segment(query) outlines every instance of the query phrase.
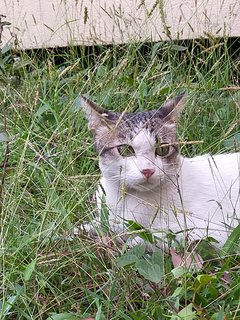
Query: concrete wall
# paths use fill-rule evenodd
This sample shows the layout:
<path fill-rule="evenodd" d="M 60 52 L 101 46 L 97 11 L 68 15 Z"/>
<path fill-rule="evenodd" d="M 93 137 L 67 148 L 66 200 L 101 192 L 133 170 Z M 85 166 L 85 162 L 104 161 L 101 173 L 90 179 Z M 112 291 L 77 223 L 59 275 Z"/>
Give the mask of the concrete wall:
<path fill-rule="evenodd" d="M 240 0 L 231 0 L 0 0 L 0 14 L 6 15 L 5 21 L 11 22 L 11 27 L 4 28 L 3 39 L 4 43 L 17 34 L 21 48 L 53 47 L 57 46 L 80 45 L 119 43 L 134 41 L 177 39 L 197 38 L 210 33 L 216 36 L 240 36 Z"/>

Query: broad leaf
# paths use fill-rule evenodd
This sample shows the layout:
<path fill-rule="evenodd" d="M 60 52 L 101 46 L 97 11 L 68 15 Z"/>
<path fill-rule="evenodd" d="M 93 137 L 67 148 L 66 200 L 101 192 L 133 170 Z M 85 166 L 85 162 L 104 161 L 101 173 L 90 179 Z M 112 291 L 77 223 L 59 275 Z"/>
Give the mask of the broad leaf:
<path fill-rule="evenodd" d="M 146 250 L 146 244 L 139 244 L 135 246 L 128 251 L 128 254 L 132 254 L 138 256 L 136 257 L 141 258 L 144 254 Z"/>
<path fill-rule="evenodd" d="M 179 266 L 181 267 L 177 267 L 171 270 L 172 274 L 173 274 L 174 278 L 178 278 L 184 275 L 185 273 L 186 275 L 187 270 L 185 266 Z"/>
<path fill-rule="evenodd" d="M 178 313 L 178 316 L 182 318 L 180 319 L 189 320 L 193 320 L 197 318 L 196 316 L 196 312 L 194 311 L 192 311 L 192 304 L 190 304 L 188 305 Z"/>
<path fill-rule="evenodd" d="M 24 281 L 29 281 L 31 277 L 33 272 L 35 271 L 36 263 L 36 259 L 34 260 L 27 265 L 24 271 L 23 275 Z"/>
<path fill-rule="evenodd" d="M 143 239 L 153 244 L 154 242 L 154 237 L 152 233 L 144 228 L 142 225 L 132 220 L 127 220 L 127 225 L 129 230 L 132 231 L 140 231 L 135 233 Z"/>
<path fill-rule="evenodd" d="M 123 254 L 123 255 L 116 259 L 116 262 L 119 267 L 123 267 L 134 264 L 135 263 L 138 261 L 138 257 L 136 255 L 129 253 L 125 253 L 127 254 Z"/>
<path fill-rule="evenodd" d="M 161 268 L 158 264 L 153 264 L 153 265 L 149 267 L 148 272 L 148 279 L 153 282 L 156 283 L 160 283 L 160 281 L 161 281 L 164 274 L 163 275 L 163 270 Z"/>
<path fill-rule="evenodd" d="M 152 256 L 151 260 L 153 264 L 157 264 L 164 269 L 164 257 L 161 250 L 155 250 L 152 255 Z"/>
<path fill-rule="evenodd" d="M 194 311 L 192 311 L 192 304 L 190 304 L 188 305 L 177 314 L 177 316 L 175 315 L 170 318 L 170 320 L 192 320 L 197 319 L 196 312 Z"/>
<path fill-rule="evenodd" d="M 135 266 L 140 274 L 145 278 L 148 279 L 148 271 L 149 267 L 151 264 L 147 261 L 143 259 L 139 259 L 141 260 L 138 260 Z"/>
<path fill-rule="evenodd" d="M 232 232 L 226 241 L 222 248 L 221 252 L 221 256 L 224 257 L 226 255 L 232 254 L 234 251 L 237 245 L 240 246 L 240 223 Z"/>
<path fill-rule="evenodd" d="M 157 264 L 151 264 L 148 262 L 143 260 L 139 260 L 136 264 L 136 267 L 139 273 L 146 279 L 150 281 L 155 283 L 159 283 L 161 280 L 163 275 L 163 271 L 159 265 Z"/>
<path fill-rule="evenodd" d="M 13 45 L 11 43 L 7 43 L 2 47 L 1 52 L 2 50 L 2 54 L 4 54 L 8 52 L 12 49 Z"/>

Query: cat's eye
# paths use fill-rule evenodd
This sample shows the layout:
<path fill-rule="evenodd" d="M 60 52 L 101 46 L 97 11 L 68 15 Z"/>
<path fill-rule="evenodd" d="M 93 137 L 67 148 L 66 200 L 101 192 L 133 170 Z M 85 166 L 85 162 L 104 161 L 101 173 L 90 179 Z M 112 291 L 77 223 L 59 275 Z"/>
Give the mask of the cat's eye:
<path fill-rule="evenodd" d="M 169 153 L 170 147 L 168 144 L 164 143 L 158 143 L 155 150 L 155 154 L 159 156 L 165 156 Z"/>
<path fill-rule="evenodd" d="M 128 157 L 133 156 L 135 155 L 135 151 L 134 151 L 133 147 L 130 146 L 130 145 L 124 144 L 126 145 L 121 145 L 117 147 L 117 149 L 119 153 L 122 157 Z"/>

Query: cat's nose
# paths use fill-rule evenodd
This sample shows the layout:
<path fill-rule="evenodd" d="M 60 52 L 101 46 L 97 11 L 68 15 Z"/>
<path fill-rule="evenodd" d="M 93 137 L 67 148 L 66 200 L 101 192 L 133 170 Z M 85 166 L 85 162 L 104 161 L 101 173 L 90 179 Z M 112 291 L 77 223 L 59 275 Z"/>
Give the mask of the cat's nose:
<path fill-rule="evenodd" d="M 149 178 L 154 174 L 155 170 L 156 169 L 145 169 L 141 170 L 141 173 L 147 178 Z"/>

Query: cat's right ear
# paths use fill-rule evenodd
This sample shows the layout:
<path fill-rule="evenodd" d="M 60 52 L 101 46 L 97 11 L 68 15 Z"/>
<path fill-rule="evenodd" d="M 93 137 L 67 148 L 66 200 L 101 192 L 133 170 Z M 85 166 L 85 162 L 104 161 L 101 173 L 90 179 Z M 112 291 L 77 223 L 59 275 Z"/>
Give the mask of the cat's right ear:
<path fill-rule="evenodd" d="M 165 120 L 166 121 L 173 120 L 171 121 L 176 121 L 179 117 L 181 113 L 184 108 L 184 105 L 186 97 L 186 93 L 184 91 L 182 94 L 172 99 L 165 102 L 159 110 L 161 114 L 161 118 L 162 116 Z"/>
<path fill-rule="evenodd" d="M 83 95 L 81 97 L 81 106 L 88 120 L 88 127 L 90 131 L 94 133 L 101 127 L 106 127 L 110 130 L 116 122 L 118 118 L 117 113 L 116 113 L 106 110 L 98 105 L 87 97 Z"/>

